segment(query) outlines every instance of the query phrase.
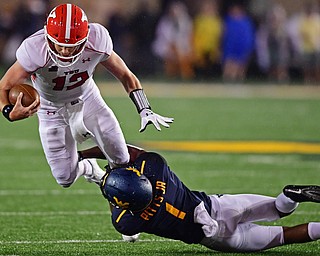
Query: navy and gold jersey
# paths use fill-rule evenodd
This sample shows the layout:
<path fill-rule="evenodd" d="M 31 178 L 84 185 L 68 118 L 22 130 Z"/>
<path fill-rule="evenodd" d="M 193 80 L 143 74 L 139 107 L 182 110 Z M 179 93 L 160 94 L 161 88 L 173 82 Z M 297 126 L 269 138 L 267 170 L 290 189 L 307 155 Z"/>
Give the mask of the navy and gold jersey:
<path fill-rule="evenodd" d="M 132 235 L 143 232 L 159 236 L 183 241 L 186 243 L 199 243 L 204 236 L 201 225 L 194 223 L 194 209 L 202 200 L 208 212 L 210 212 L 211 206 L 211 202 L 209 198 L 205 193 L 196 191 L 190 191 L 170 169 L 163 157 L 156 153 L 148 152 L 139 156 L 134 163 L 135 168 L 144 174 L 151 182 L 153 190 L 153 199 L 151 203 L 145 210 L 131 214 L 129 211 L 117 208 L 112 211 L 112 222 L 116 230 L 125 235 Z"/>

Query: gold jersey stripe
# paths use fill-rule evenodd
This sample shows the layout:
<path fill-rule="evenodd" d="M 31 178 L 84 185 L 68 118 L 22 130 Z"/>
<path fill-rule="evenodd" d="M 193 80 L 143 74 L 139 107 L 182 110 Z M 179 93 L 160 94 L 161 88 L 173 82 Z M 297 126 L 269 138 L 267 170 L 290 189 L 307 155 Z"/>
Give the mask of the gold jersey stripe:
<path fill-rule="evenodd" d="M 144 160 L 141 165 L 141 170 L 140 171 L 142 175 L 144 171 L 145 163 L 146 161 Z"/>
<path fill-rule="evenodd" d="M 173 215 L 174 216 L 181 219 L 184 219 L 186 214 L 185 212 L 181 211 L 170 204 L 166 202 L 166 211 Z"/>

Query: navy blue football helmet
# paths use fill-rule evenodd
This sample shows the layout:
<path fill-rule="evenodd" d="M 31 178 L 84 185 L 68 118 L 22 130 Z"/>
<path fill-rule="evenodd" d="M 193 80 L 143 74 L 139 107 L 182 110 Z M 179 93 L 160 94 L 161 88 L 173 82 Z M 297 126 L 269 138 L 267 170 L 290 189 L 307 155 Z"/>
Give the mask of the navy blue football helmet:
<path fill-rule="evenodd" d="M 153 195 L 152 190 L 152 186 L 150 182 L 146 176 L 142 174 L 135 168 L 130 167 L 128 168 L 118 168 L 114 169 L 108 174 L 106 174 L 102 181 L 100 186 L 103 196 L 113 205 L 120 208 L 129 210 L 133 212 L 137 212 L 144 209 L 151 203 Z"/>

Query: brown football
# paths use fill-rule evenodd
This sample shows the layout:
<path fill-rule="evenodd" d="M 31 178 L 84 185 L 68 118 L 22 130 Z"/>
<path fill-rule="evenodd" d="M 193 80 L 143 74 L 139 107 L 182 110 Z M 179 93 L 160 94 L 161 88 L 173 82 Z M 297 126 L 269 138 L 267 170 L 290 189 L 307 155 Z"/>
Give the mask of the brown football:
<path fill-rule="evenodd" d="M 15 85 L 9 92 L 9 99 L 10 103 L 14 105 L 20 92 L 24 93 L 23 94 L 22 100 L 22 104 L 24 107 L 28 107 L 31 104 L 37 99 L 39 99 L 39 94 L 36 89 L 32 86 L 27 84 L 17 84 L 19 85 Z"/>

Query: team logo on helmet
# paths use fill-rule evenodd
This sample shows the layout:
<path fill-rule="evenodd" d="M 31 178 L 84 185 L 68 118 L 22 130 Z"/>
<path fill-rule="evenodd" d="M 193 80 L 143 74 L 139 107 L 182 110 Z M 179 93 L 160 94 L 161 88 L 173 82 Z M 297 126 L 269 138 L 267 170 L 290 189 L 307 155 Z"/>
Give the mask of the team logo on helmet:
<path fill-rule="evenodd" d="M 123 202 L 120 200 L 115 196 L 113 198 L 115 202 L 115 204 L 121 208 L 124 208 L 125 209 L 129 207 L 129 203 L 127 202 Z"/>

